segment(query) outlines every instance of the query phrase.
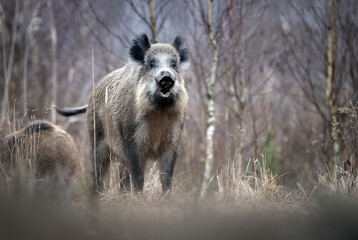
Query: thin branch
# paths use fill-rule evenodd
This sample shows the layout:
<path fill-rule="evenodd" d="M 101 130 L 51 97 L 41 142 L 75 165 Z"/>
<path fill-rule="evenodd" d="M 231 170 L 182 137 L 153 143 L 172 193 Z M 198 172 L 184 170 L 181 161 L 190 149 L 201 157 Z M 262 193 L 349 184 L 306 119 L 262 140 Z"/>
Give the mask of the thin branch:
<path fill-rule="evenodd" d="M 91 11 L 95 17 L 98 23 L 99 21 L 100 25 L 104 27 L 108 32 L 109 33 L 113 36 L 118 39 L 120 43 L 124 46 L 127 46 L 126 40 L 125 42 L 122 37 L 116 33 L 111 30 L 112 29 L 108 27 L 107 24 L 105 24 L 103 20 L 99 17 L 97 13 L 94 9 L 91 1 L 89 0 L 88 0 L 89 6 Z"/>

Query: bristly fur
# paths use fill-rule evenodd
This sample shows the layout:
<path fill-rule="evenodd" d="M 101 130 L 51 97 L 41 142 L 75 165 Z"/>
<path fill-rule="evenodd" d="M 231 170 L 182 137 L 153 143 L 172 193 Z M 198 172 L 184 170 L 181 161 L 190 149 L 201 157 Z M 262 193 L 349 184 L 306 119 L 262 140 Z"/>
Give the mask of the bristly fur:
<path fill-rule="evenodd" d="M 46 121 L 36 121 L 27 126 L 24 130 L 25 133 L 28 134 L 38 133 L 40 132 L 47 131 L 53 128 L 53 125 Z"/>
<path fill-rule="evenodd" d="M 144 59 L 146 51 L 150 48 L 151 45 L 148 38 L 146 34 L 141 34 L 141 35 L 136 37 L 132 42 L 132 44 L 130 50 L 130 56 L 133 61 L 138 61 L 136 62 L 144 63 Z"/>
<path fill-rule="evenodd" d="M 185 43 L 184 37 L 183 39 L 181 36 L 177 36 L 174 41 L 173 44 L 173 45 L 177 50 L 179 54 L 180 58 L 180 62 L 183 63 L 188 62 L 189 60 L 189 53 Z"/>
<path fill-rule="evenodd" d="M 40 120 L 31 123 L 17 132 L 12 133 L 6 136 L 4 140 L 0 139 L 0 162 L 5 163 L 11 158 L 22 160 L 28 160 L 26 156 L 31 153 L 32 154 L 30 158 L 34 160 L 36 165 L 36 175 L 43 177 L 47 176 L 56 177 L 57 173 L 64 173 L 63 177 L 69 180 L 75 173 L 79 165 L 79 158 L 77 148 L 71 136 L 63 130 L 49 122 L 44 120 Z M 33 153 L 28 149 L 32 147 L 35 149 Z M 22 150 L 17 152 L 16 149 Z M 60 172 L 57 171 L 60 170 L 64 172 Z"/>
<path fill-rule="evenodd" d="M 18 132 L 14 134 L 11 134 L 6 137 L 7 141 L 6 141 L 8 145 L 12 145 L 16 143 L 16 138 L 23 134 L 18 134 L 21 133 L 22 133 L 26 135 L 36 134 L 49 131 L 54 129 L 54 126 L 49 122 L 43 120 L 39 120 L 31 123 L 27 126 Z"/>

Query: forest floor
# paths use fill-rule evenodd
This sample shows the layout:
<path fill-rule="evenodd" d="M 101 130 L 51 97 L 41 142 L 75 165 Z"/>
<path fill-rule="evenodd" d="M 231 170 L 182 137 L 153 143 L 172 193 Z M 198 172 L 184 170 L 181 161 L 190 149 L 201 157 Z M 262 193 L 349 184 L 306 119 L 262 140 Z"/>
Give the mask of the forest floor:
<path fill-rule="evenodd" d="M 154 165 L 147 172 L 143 193 L 121 192 L 115 179 L 110 179 L 107 188 L 94 196 L 90 194 L 89 187 L 85 180 L 87 176 L 80 175 L 70 188 L 68 184 L 58 188 L 53 186 L 37 189 L 37 184 L 28 179 L 9 181 L 6 190 L 0 196 L 0 239 L 143 239 L 310 239 L 357 239 L 358 206 L 355 194 L 336 190 L 323 175 L 309 193 L 301 189 L 288 189 L 280 184 L 279 178 L 270 175 L 268 171 L 258 169 L 255 174 L 248 173 L 239 178 L 235 176 L 233 168 L 214 177 L 212 183 L 214 187 L 209 189 L 205 197 L 200 198 L 199 189 L 192 185 L 185 174 L 177 174 L 174 180 L 172 191 L 163 195 L 157 169 Z"/>
<path fill-rule="evenodd" d="M 354 186 L 347 181 L 340 184 L 333 184 L 328 174 L 317 176 L 317 181 L 308 188 L 297 183 L 295 188 L 290 189 L 282 185 L 280 176 L 273 176 L 262 161 L 256 159 L 252 168 L 239 176 L 234 166 L 229 166 L 214 174 L 209 188 L 205 196 L 200 198 L 200 184 L 193 182 L 193 172 L 187 171 L 175 173 L 172 191 L 162 194 L 159 172 L 155 163 L 147 168 L 144 189 L 141 193 L 120 191 L 119 186 L 117 167 L 113 167 L 106 182 L 105 191 L 93 195 L 90 191 L 91 180 L 88 167 L 83 163 L 74 182 L 55 185 L 45 181 L 39 181 L 25 166 L 20 166 L 19 172 L 13 171 L 2 180 L 0 187 L 0 239 L 140 239 L 289 239 L 358 239 L 358 231 L 356 227 L 358 220 L 358 204 L 356 190 L 345 186 Z M 26 163 L 22 158 L 20 162 Z"/>

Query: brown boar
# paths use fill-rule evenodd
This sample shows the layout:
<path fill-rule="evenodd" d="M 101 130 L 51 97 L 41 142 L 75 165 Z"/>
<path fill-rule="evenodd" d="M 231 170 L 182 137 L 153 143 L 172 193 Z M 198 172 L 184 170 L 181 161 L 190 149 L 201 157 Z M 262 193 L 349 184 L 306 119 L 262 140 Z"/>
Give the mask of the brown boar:
<path fill-rule="evenodd" d="M 37 177 L 53 177 L 58 174 L 67 179 L 71 178 L 76 171 L 79 165 L 79 157 L 76 145 L 70 135 L 60 128 L 46 121 L 42 120 L 33 122 L 22 129 L 5 137 L 0 144 L 0 159 L 3 166 L 7 169 L 11 167 L 17 167 L 16 164 L 28 164 L 29 159 L 35 168 L 35 173 Z"/>

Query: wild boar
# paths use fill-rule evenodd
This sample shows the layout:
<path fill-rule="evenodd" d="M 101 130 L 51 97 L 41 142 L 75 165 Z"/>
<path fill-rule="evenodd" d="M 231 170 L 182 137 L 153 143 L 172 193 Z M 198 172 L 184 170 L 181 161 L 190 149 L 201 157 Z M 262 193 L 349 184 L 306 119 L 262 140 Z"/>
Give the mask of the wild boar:
<path fill-rule="evenodd" d="M 71 178 L 75 173 L 79 165 L 79 157 L 76 145 L 70 135 L 60 128 L 47 121 L 42 120 L 40 121 L 36 121 L 31 123 L 24 128 L 16 132 L 6 136 L 0 143 L 0 158 L 2 166 L 6 169 L 13 167 L 20 167 L 15 164 L 27 164 L 30 159 L 32 164 L 35 168 L 35 173 L 38 178 L 47 177 L 52 177 L 55 175 L 59 174 L 67 180 Z"/>
<path fill-rule="evenodd" d="M 111 158 L 120 161 L 121 186 L 130 189 L 130 174 L 135 187 L 138 191 L 142 191 L 144 182 L 144 173 L 146 162 L 150 159 L 159 161 L 160 175 L 163 193 L 171 188 L 173 172 L 177 157 L 177 153 L 186 113 L 188 97 L 181 72 L 189 66 L 189 55 L 184 38 L 177 36 L 172 44 L 165 44 L 161 43 L 151 44 L 148 39 L 147 35 L 143 34 L 133 39 L 129 52 L 130 60 L 125 66 L 110 73 L 101 80 L 96 87 L 95 94 L 91 96 L 87 106 L 72 108 L 56 109 L 61 115 L 70 116 L 87 111 L 87 121 L 91 146 L 96 148 L 92 152 L 94 160 L 93 168 L 94 186 L 96 190 L 101 190 L 103 186 L 103 176 L 107 172 Z"/>

